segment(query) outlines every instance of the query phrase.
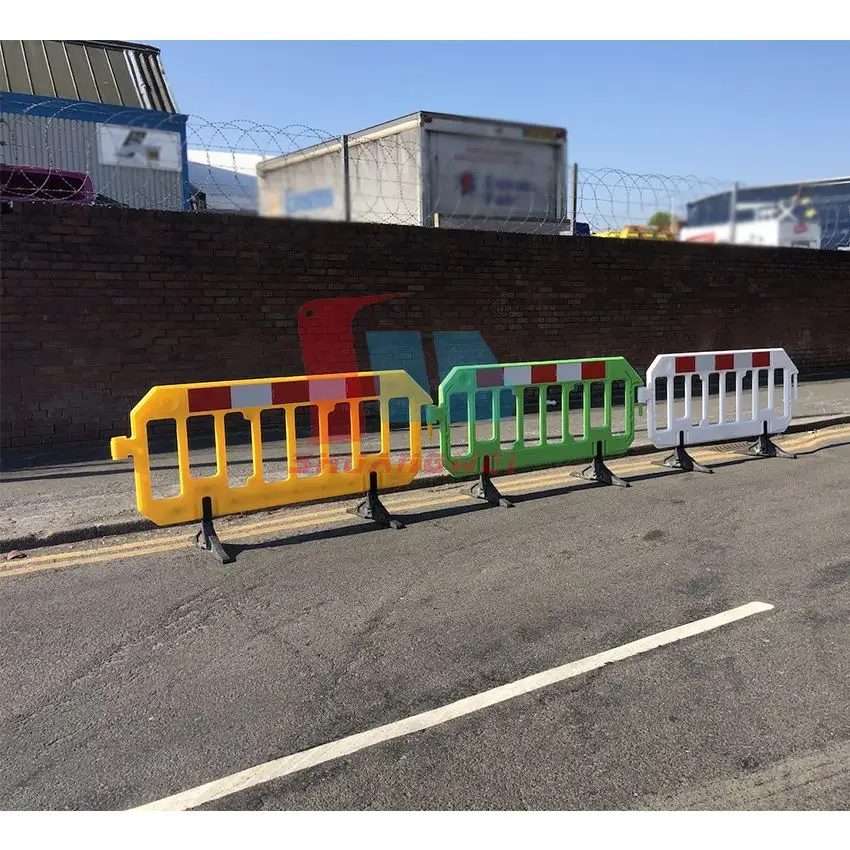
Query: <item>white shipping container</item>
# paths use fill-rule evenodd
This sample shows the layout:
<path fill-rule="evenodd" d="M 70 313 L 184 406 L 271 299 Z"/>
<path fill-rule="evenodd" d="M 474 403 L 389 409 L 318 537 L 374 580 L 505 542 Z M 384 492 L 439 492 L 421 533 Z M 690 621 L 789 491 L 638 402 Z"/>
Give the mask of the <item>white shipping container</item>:
<path fill-rule="evenodd" d="M 258 164 L 258 206 L 261 215 L 473 229 L 490 229 L 558 233 L 566 218 L 566 129 L 421 112 L 349 136 L 322 144 Z"/>

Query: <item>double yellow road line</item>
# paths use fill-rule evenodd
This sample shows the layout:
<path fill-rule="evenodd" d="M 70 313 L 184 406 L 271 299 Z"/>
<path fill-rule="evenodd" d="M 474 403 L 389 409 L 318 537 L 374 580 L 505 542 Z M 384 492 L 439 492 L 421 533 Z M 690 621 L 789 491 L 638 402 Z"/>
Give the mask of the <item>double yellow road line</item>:
<path fill-rule="evenodd" d="M 144 540 L 85 549 L 62 551 L 29 557 L 24 565 L 10 569 L 0 569 L 1 578 L 169 552 L 180 546 L 188 546 L 194 538 L 194 531 L 165 533 L 151 532 L 151 536 Z M 300 529 L 322 527 L 354 520 L 344 507 L 334 504 L 314 511 L 302 512 L 288 518 L 269 519 L 233 525 L 224 531 L 225 542 L 233 542 L 280 532 L 292 532 Z M 562 485 L 579 486 L 581 481 L 570 476 L 578 467 L 573 466 L 544 471 L 532 471 L 499 478 L 499 489 L 508 497 L 536 491 L 542 487 Z M 446 490 L 452 485 L 436 485 L 445 491 L 436 496 L 418 493 L 396 494 L 385 497 L 383 501 L 391 513 L 405 513 L 433 507 L 444 507 L 464 503 L 474 504 L 466 493 Z M 827 446 L 850 436 L 850 426 L 840 426 L 819 431 L 780 438 L 781 446 L 787 451 L 796 453 Z M 614 473 L 622 477 L 644 473 L 665 471 L 657 463 L 659 456 L 667 453 L 656 453 L 639 457 L 611 460 L 610 467 Z M 691 451 L 693 458 L 706 466 L 723 461 L 723 455 L 716 450 L 705 447 Z"/>

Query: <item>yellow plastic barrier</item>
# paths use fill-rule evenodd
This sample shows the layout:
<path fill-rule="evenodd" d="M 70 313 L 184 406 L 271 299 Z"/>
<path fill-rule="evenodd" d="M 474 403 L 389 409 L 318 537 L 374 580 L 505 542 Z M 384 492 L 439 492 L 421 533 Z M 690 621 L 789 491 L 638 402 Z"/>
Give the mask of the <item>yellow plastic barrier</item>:
<path fill-rule="evenodd" d="M 421 406 L 431 404 L 431 398 L 405 371 L 396 370 L 211 383 L 185 384 L 153 387 L 130 413 L 131 436 L 111 439 L 112 460 L 133 458 L 138 512 L 161 526 L 198 520 L 211 521 L 212 517 L 370 491 L 377 500 L 376 487 L 393 487 L 409 485 L 421 468 Z M 147 424 L 157 420 L 175 420 L 180 492 L 175 498 L 153 498 Z M 250 424 L 253 472 L 242 487 L 228 485 L 225 415 L 240 411 Z M 286 430 L 287 478 L 275 481 L 264 481 L 260 412 L 275 408 L 284 410 Z M 214 417 L 216 475 L 200 478 L 190 476 L 187 422 L 193 415 Z M 299 456 L 295 422 L 295 408 L 311 406 L 317 410 L 319 429 L 318 473 L 298 477 Z M 351 427 L 350 468 L 342 471 L 331 462 L 328 416 L 338 404 L 349 403 Z M 409 451 L 404 451 L 404 462 L 395 462 L 391 459 L 389 401 L 395 398 L 409 398 Z M 360 401 L 379 401 L 381 446 L 379 453 L 361 453 Z"/>

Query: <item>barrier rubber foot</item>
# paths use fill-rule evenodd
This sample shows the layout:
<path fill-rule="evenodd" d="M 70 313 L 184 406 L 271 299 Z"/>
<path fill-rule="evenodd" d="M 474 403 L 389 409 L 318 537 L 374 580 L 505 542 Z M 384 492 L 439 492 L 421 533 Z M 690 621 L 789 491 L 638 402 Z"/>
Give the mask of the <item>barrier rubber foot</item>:
<path fill-rule="evenodd" d="M 195 542 L 198 547 L 204 550 L 213 552 L 220 560 L 222 564 L 232 563 L 233 559 L 226 551 L 215 530 L 213 522 L 211 500 L 206 496 L 203 501 L 203 515 L 201 528 L 197 533 L 195 537 Z"/>
<path fill-rule="evenodd" d="M 511 508 L 515 505 L 502 495 L 492 481 L 489 475 L 481 474 L 479 479 L 470 489 L 467 494 L 472 497 L 486 501 L 494 505 L 506 508 Z"/>
<path fill-rule="evenodd" d="M 594 458 L 592 464 L 580 472 L 571 473 L 571 476 L 583 479 L 589 481 L 594 481 L 605 484 L 627 488 L 631 485 L 617 476 L 607 467 L 601 454 L 597 454 Z"/>
<path fill-rule="evenodd" d="M 713 474 L 714 470 L 701 464 L 691 457 L 683 446 L 679 445 L 674 453 L 665 458 L 660 464 L 666 468 L 680 469 L 687 472 L 695 471 L 709 474 Z"/>
<path fill-rule="evenodd" d="M 792 459 L 796 459 L 797 455 L 785 451 L 775 444 L 766 433 L 762 433 L 754 444 L 747 449 L 747 455 L 757 457 L 779 457 Z"/>
<path fill-rule="evenodd" d="M 365 498 L 354 507 L 346 511 L 363 519 L 370 520 L 384 526 L 398 530 L 405 527 L 403 523 L 392 516 L 380 500 L 377 487 L 377 473 L 373 472 L 370 475 L 370 487 Z"/>

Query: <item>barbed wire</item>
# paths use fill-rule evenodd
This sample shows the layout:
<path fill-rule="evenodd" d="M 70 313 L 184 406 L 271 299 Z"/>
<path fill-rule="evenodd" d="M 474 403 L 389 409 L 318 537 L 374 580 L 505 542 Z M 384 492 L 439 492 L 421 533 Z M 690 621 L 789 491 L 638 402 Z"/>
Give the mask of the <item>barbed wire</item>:
<path fill-rule="evenodd" d="M 613 167 L 577 167 L 577 173 L 556 174 L 554 152 L 548 164 L 541 153 L 524 153 L 530 146 L 480 145 L 469 149 L 454 167 L 437 169 L 438 180 L 422 179 L 428 170 L 419 142 L 419 128 L 382 136 L 351 136 L 345 146 L 342 136 L 300 124 L 278 126 L 247 120 L 215 122 L 198 117 L 115 109 L 87 103 L 60 105 L 48 99 L 17 109 L 0 109 L 0 155 L 4 197 L 142 208 L 354 221 L 552 234 L 573 232 L 576 224 L 594 234 L 615 232 L 629 225 L 646 225 L 657 213 L 665 221 L 685 222 L 690 204 L 730 192 L 731 181 L 696 176 L 635 173 Z M 850 180 L 841 197 L 817 207 L 823 247 L 850 247 Z M 15 97 L 0 92 L 1 107 Z"/>

